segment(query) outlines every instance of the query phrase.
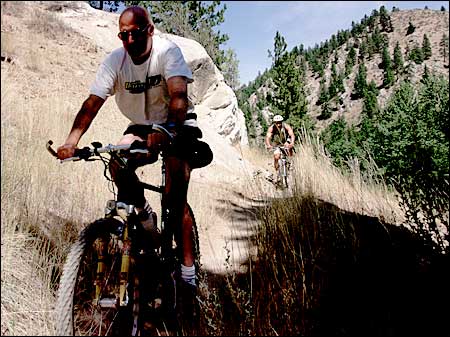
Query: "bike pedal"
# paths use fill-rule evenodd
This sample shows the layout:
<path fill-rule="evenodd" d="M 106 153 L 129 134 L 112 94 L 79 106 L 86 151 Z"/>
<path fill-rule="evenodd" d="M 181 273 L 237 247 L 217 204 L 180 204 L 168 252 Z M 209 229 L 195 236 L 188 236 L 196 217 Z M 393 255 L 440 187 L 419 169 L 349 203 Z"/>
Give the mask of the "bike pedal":
<path fill-rule="evenodd" d="M 160 298 L 157 298 L 153 299 L 150 303 L 149 301 L 148 306 L 152 309 L 156 310 L 160 308 L 162 304 L 162 299 Z"/>
<path fill-rule="evenodd" d="M 96 303 L 102 308 L 116 308 L 117 306 L 117 299 L 115 298 L 102 298 Z"/>

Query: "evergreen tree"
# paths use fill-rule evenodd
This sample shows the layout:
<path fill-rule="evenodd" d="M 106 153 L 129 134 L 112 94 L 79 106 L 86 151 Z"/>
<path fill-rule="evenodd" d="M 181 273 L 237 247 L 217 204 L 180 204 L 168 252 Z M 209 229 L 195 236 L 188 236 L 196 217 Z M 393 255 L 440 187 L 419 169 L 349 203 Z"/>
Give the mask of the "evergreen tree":
<path fill-rule="evenodd" d="M 446 10 L 444 6 L 443 7 L 442 5 L 440 10 L 445 12 Z"/>
<path fill-rule="evenodd" d="M 220 9 L 221 1 L 214 1 L 207 3 L 200 1 L 125 1 L 125 6 L 138 5 L 147 8 L 157 28 L 164 32 L 196 40 L 204 47 L 216 65 L 220 68 L 225 59 L 225 52 L 219 48 L 223 44 L 229 39 L 228 35 L 223 34 L 219 31 L 215 32 L 214 28 L 224 22 L 224 14 L 226 10 L 226 5 Z"/>
<path fill-rule="evenodd" d="M 364 97 L 367 89 L 367 71 L 365 65 L 361 62 L 359 65 L 358 71 L 357 75 L 355 79 L 353 96 L 357 99 L 360 98 Z"/>
<path fill-rule="evenodd" d="M 411 50 L 409 54 L 409 60 L 411 60 L 415 62 L 417 64 L 421 64 L 424 60 L 423 50 L 417 46 L 414 46 Z"/>
<path fill-rule="evenodd" d="M 368 36 L 367 41 L 367 49 L 368 59 L 371 60 L 373 55 L 375 54 L 376 50 L 376 49 L 371 33 L 371 35 Z"/>
<path fill-rule="evenodd" d="M 235 91 L 239 86 L 239 77 L 238 66 L 239 62 L 235 53 L 233 49 L 228 49 L 225 54 L 223 63 L 221 68 L 226 84 L 230 86 Z"/>
<path fill-rule="evenodd" d="M 291 123 L 294 129 L 300 127 L 301 119 L 306 113 L 307 109 L 307 104 L 304 86 L 299 68 L 295 64 L 295 55 L 286 51 L 287 45 L 283 36 L 277 30 L 274 42 L 274 49 L 272 53 L 269 49 L 269 56 L 272 57 L 273 65 L 272 71 L 273 77 L 272 77 L 275 87 L 273 94 L 270 99 L 269 102 L 273 110 L 276 113 L 283 115 L 285 119 Z"/>
<path fill-rule="evenodd" d="M 318 118 L 320 120 L 324 120 L 329 118 L 332 116 L 332 112 L 329 101 L 327 101 L 322 105 L 322 109 L 321 114 Z"/>
<path fill-rule="evenodd" d="M 444 60 L 444 65 L 448 60 L 449 42 L 449 40 L 448 35 L 447 35 L 444 33 L 442 38 L 440 42 L 440 47 L 441 55 L 443 56 Z"/>
<path fill-rule="evenodd" d="M 380 9 L 379 14 L 380 18 L 380 22 L 382 29 L 382 31 L 387 32 L 391 32 L 393 31 L 393 27 L 392 25 L 390 16 L 384 6 L 381 6 Z"/>
<path fill-rule="evenodd" d="M 391 62 L 389 52 L 387 47 L 385 45 L 383 48 L 382 57 L 382 61 L 379 67 L 382 69 L 386 69 L 390 64 Z"/>
<path fill-rule="evenodd" d="M 321 78 L 320 82 L 319 91 L 319 95 L 316 105 L 321 105 L 329 100 L 328 88 L 327 87 L 325 78 Z"/>
<path fill-rule="evenodd" d="M 371 14 L 372 15 L 368 18 L 368 22 L 369 32 L 373 32 L 374 29 L 378 18 L 378 11 L 375 9 L 374 9 Z"/>
<path fill-rule="evenodd" d="M 272 60 L 272 65 L 275 66 L 280 62 L 281 58 L 282 55 L 286 53 L 287 44 L 284 38 L 277 30 L 274 43 L 274 50 L 273 55 L 271 50 L 268 50 L 269 58 L 273 59 Z"/>
<path fill-rule="evenodd" d="M 365 56 L 367 52 L 367 44 L 366 40 L 363 40 L 360 45 L 358 57 L 360 61 L 364 60 Z"/>
<path fill-rule="evenodd" d="M 384 43 L 383 38 L 377 26 L 376 26 L 373 33 L 372 34 L 372 39 L 374 47 L 375 52 L 379 52 L 383 50 L 382 49 Z"/>
<path fill-rule="evenodd" d="M 355 65 L 356 61 L 356 52 L 352 45 L 349 51 L 345 62 L 345 74 L 346 76 L 350 74 L 354 65 Z"/>
<path fill-rule="evenodd" d="M 372 80 L 368 86 L 366 94 L 364 97 L 362 113 L 371 119 L 378 113 L 379 109 L 377 98 L 378 92 L 378 90 L 374 81 Z"/>
<path fill-rule="evenodd" d="M 331 75 L 329 89 L 329 94 L 330 98 L 333 98 L 337 93 L 336 83 L 337 81 L 337 73 L 335 64 L 333 63 L 331 68 Z"/>
<path fill-rule="evenodd" d="M 385 88 L 389 88 L 394 82 L 395 78 L 394 77 L 394 73 L 390 64 L 390 62 L 388 66 L 386 66 L 386 67 L 383 74 L 383 85 Z"/>
<path fill-rule="evenodd" d="M 409 23 L 407 30 L 406 35 L 410 35 L 411 34 L 415 31 L 415 27 L 410 20 Z"/>
<path fill-rule="evenodd" d="M 401 71 L 403 67 L 403 59 L 402 54 L 398 40 L 394 49 L 393 64 L 393 68 L 397 73 Z"/>
<path fill-rule="evenodd" d="M 424 34 L 423 37 L 422 50 L 425 61 L 426 60 L 430 58 L 432 54 L 431 44 L 426 34 Z"/>
<path fill-rule="evenodd" d="M 438 245 L 442 250 L 443 244 L 438 228 L 438 221 L 442 224 L 449 224 L 444 218 L 448 211 L 448 191 L 449 143 L 448 126 L 449 108 L 448 104 L 449 96 L 449 83 L 447 79 L 430 76 L 423 84 L 418 94 L 411 83 L 405 81 L 392 95 L 386 107 L 376 118 L 373 124 L 373 132 L 370 137 L 371 152 L 377 165 L 384 170 L 385 176 L 401 194 L 402 202 L 405 207 L 408 224 L 417 224 L 416 230 L 427 243 L 434 246 L 437 238 Z"/>
<path fill-rule="evenodd" d="M 425 63 L 424 70 L 422 77 L 421 82 L 424 83 L 430 78 L 430 74 L 427 66 Z"/>
<path fill-rule="evenodd" d="M 338 76 L 336 85 L 337 91 L 338 93 L 342 93 L 345 92 L 344 79 L 345 78 L 344 71 L 341 71 Z"/>

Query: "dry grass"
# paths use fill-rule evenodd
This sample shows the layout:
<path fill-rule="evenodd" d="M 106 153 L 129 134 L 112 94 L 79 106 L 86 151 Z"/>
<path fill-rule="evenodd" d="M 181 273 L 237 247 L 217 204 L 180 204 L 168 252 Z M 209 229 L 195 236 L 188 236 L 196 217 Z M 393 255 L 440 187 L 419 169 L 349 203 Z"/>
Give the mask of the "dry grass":
<path fill-rule="evenodd" d="M 45 145 L 50 138 L 58 145 L 62 143 L 71 127 L 74 117 L 87 93 L 87 85 L 93 79 L 97 63 L 103 56 L 90 43 L 64 26 L 58 30 L 63 35 L 53 35 L 47 26 L 33 32 L 23 30 L 27 23 L 33 27 L 38 24 L 26 10 L 18 11 L 16 5 L 2 3 L 2 25 L 11 29 L 2 33 L 2 53 L 14 54 L 14 64 L 2 64 L 1 81 L 1 186 L 2 282 L 1 327 L 2 335 L 48 335 L 54 332 L 52 317 L 57 277 L 70 243 L 84 224 L 102 216 L 105 201 L 112 197 L 108 184 L 103 177 L 103 166 L 99 163 L 74 163 L 60 164 L 46 152 Z M 189 200 L 200 228 L 202 257 L 210 266 L 223 260 L 223 255 L 229 254 L 228 265 L 219 267 L 234 273 L 238 264 L 255 250 L 249 238 L 257 229 L 258 220 L 264 223 L 269 220 L 257 218 L 264 205 L 284 195 L 274 191 L 268 182 L 253 176 L 251 168 L 224 178 L 219 168 L 207 172 L 227 183 L 206 184 L 200 177 L 208 171 L 196 170 L 189 191 Z M 355 213 L 368 214 L 394 222 L 399 215 L 394 199 L 384 185 L 363 181 L 357 169 L 352 176 L 345 176 L 333 167 L 322 151 L 305 136 L 297 150 L 294 197 L 311 196 Z M 115 144 L 128 122 L 117 110 L 112 100 L 108 100 L 89 130 L 83 137 L 81 146 L 97 141 Z M 223 289 L 211 287 L 204 290 L 209 316 L 209 333 L 224 334 L 231 330 L 224 327 L 223 320 L 230 320 L 223 311 Z M 250 297 L 265 294 L 245 292 L 234 274 L 226 277 L 226 287 L 239 308 L 239 315 L 252 315 Z M 243 148 L 241 154 L 256 167 L 271 169 L 271 158 L 267 152 Z M 160 177 L 158 164 L 137 171 L 142 179 L 158 185 Z M 158 210 L 159 196 L 147 191 L 148 200 Z M 294 208 L 284 201 L 277 205 L 277 209 Z M 241 323 L 238 331 L 248 333 L 249 326 Z M 288 236 L 288 231 L 278 230 L 278 222 L 273 222 L 280 234 Z M 218 238 L 222 238 L 225 246 L 217 247 Z M 59 27 L 60 21 L 48 21 Z M 273 216 L 267 210 L 263 215 Z"/>
<path fill-rule="evenodd" d="M 303 131 L 300 137 L 300 145 L 297 149 L 297 154 L 294 159 L 295 194 L 312 196 L 318 199 L 331 203 L 344 210 L 356 213 L 377 217 L 386 222 L 400 224 L 404 219 L 395 194 L 393 190 L 385 184 L 382 178 L 375 174 L 375 164 L 372 163 L 374 169 L 367 173 L 365 177 L 360 173 L 358 160 L 349 161 L 349 174 L 344 174 L 332 164 L 332 160 L 325 152 L 323 145 L 319 141 Z"/>

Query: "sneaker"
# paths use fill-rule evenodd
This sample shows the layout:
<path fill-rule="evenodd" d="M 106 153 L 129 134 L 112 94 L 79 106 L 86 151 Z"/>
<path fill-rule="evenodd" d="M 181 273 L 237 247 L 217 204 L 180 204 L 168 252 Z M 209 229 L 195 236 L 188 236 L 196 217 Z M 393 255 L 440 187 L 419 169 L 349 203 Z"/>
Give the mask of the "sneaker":
<path fill-rule="evenodd" d="M 179 308 L 178 312 L 185 323 L 189 323 L 191 329 L 194 327 L 198 319 L 199 311 L 199 304 L 197 300 L 197 286 L 190 283 L 185 282 L 184 280 L 180 279 L 177 283 L 178 298 L 178 302 Z"/>

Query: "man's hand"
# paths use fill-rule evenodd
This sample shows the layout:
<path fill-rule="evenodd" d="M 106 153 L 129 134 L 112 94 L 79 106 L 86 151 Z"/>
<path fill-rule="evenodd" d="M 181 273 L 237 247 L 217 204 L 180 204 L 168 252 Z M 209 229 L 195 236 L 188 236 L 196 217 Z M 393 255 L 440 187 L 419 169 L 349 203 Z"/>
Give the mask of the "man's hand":
<path fill-rule="evenodd" d="M 59 147 L 58 146 L 57 153 L 58 159 L 62 160 L 68 158 L 73 157 L 75 153 L 76 148 L 78 148 L 75 145 L 71 144 L 64 144 Z"/>
<path fill-rule="evenodd" d="M 153 132 L 149 134 L 148 133 L 147 142 L 147 146 L 150 152 L 153 153 L 158 153 L 163 150 L 167 149 L 169 142 L 168 136 L 162 133 L 158 132 Z"/>
<path fill-rule="evenodd" d="M 295 144 L 292 144 L 287 142 L 283 145 L 288 149 L 292 149 L 294 145 Z"/>

